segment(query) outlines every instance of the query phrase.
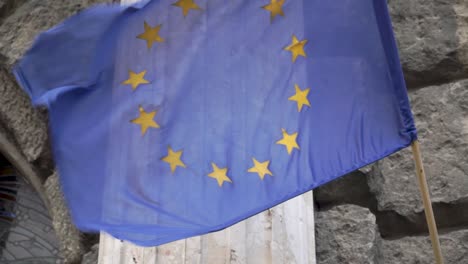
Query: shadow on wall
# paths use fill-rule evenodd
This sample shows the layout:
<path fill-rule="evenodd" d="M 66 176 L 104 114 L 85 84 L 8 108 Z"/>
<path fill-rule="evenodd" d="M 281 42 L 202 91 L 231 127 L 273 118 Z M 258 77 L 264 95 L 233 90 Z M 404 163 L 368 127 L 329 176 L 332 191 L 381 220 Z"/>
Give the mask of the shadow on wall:
<path fill-rule="evenodd" d="M 0 263 L 62 263 L 59 254 L 59 244 L 52 226 L 52 222 L 43 203 L 37 194 L 29 184 L 21 177 L 20 178 L 15 170 L 4 157 L 0 155 Z"/>

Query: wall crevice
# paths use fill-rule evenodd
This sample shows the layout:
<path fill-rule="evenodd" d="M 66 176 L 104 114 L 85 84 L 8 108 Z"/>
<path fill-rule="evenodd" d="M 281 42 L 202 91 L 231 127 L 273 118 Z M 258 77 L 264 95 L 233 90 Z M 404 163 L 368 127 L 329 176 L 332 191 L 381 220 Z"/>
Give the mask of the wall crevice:
<path fill-rule="evenodd" d="M 383 239 L 393 240 L 409 236 L 428 236 L 428 231 L 424 211 L 404 215 L 392 210 L 379 210 L 377 204 L 377 198 L 371 191 L 366 181 L 366 176 L 361 171 L 356 171 L 316 189 L 314 193 L 318 211 L 327 211 L 338 205 L 352 204 L 367 208 L 375 215 L 378 228 L 380 234 Z M 446 233 L 455 230 L 468 228 L 468 199 L 461 199 L 450 203 L 440 202 L 432 202 L 433 209 L 438 229 L 440 233 Z"/>

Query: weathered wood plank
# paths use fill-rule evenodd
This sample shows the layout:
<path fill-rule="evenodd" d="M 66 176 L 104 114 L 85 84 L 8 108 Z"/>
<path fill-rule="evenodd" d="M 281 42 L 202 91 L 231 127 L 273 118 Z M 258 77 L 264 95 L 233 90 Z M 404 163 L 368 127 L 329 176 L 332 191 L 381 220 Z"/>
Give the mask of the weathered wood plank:
<path fill-rule="evenodd" d="M 162 264 L 183 264 L 185 263 L 186 253 L 186 242 L 185 240 L 181 240 L 175 242 L 163 245 L 157 248 L 157 262 L 155 263 Z"/>
<path fill-rule="evenodd" d="M 262 264 L 271 263 L 272 257 L 271 247 L 272 237 L 272 228 L 271 219 L 272 221 L 271 213 L 273 209 L 270 209 L 244 221 L 246 226 L 247 231 L 247 235 L 244 243 L 247 247 L 247 254 L 246 263 L 257 263 Z"/>
<path fill-rule="evenodd" d="M 99 264 L 139 263 L 148 264 L 191 264 L 210 263 L 231 264 L 310 263 L 315 263 L 315 248 L 313 198 L 312 191 L 261 213 L 222 231 L 178 241 L 158 247 L 140 247 L 112 238 L 109 234 L 102 233 L 99 254 Z"/>
<path fill-rule="evenodd" d="M 247 255 L 247 245 L 246 241 L 247 233 L 247 225 L 245 221 L 235 225 L 228 229 L 230 232 L 230 239 L 229 243 L 230 253 L 230 263 L 235 264 L 239 264 L 246 263 Z"/>
<path fill-rule="evenodd" d="M 202 255 L 201 248 L 201 237 L 194 237 L 185 240 L 186 249 L 185 254 L 185 263 L 183 264 L 201 264 L 201 253 Z"/>

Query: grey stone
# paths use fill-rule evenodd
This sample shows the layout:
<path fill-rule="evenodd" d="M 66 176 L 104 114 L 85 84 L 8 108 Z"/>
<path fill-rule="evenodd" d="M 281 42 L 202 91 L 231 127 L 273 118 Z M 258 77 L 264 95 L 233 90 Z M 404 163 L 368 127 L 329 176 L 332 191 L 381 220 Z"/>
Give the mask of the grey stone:
<path fill-rule="evenodd" d="M 375 216 L 366 208 L 353 205 L 340 205 L 329 210 L 316 212 L 316 240 L 317 264 L 328 263 L 332 264 L 341 263 L 358 264 L 371 263 L 377 263 L 378 258 L 380 257 L 378 247 L 379 235 L 375 221 Z"/>
<path fill-rule="evenodd" d="M 11 67 L 24 53 L 31 45 L 37 34 L 50 28 L 77 12 L 95 3 L 100 3 L 113 2 L 110 0 L 66 0 L 61 1 L 49 0 L 29 0 L 17 8 L 14 13 L 7 17 L 0 26 L 0 53 L 7 59 L 3 62 L 7 67 Z"/>
<path fill-rule="evenodd" d="M 426 264 L 435 263 L 434 256 L 432 249 L 430 240 L 427 236 L 423 237 L 418 236 L 416 237 L 407 237 L 396 240 L 383 240 L 381 248 L 383 259 L 381 263 L 388 264 Z M 442 254 L 446 263 L 455 264 L 466 264 L 468 260 L 468 230 L 461 230 L 441 235 L 440 239 Z"/>
<path fill-rule="evenodd" d="M 468 83 L 468 79 L 458 82 L 437 86 L 433 86 L 418 90 L 410 95 L 421 144 L 421 149 L 429 186 L 433 202 L 452 204 L 468 200 Z M 377 197 L 379 210 L 393 210 L 402 215 L 410 215 L 423 210 L 411 152 L 407 149 L 376 163 L 369 177 L 369 185 Z"/>
<path fill-rule="evenodd" d="M 49 149 L 47 131 L 47 124 L 45 115 L 32 107 L 30 100 L 26 94 L 19 88 L 14 79 L 6 70 L 0 68 L 0 119 L 13 136 L 16 142 L 29 162 L 37 160 L 41 154 L 50 153 L 47 149 Z"/>
<path fill-rule="evenodd" d="M 400 55 L 406 78 L 409 87 L 420 87 L 468 77 L 468 5 L 466 0 L 388 0 L 396 37 L 398 42 Z"/>
<path fill-rule="evenodd" d="M 24 3 L 27 0 L 0 0 L 0 22 L 7 16 L 12 13 L 15 9 L 17 7 Z"/>
<path fill-rule="evenodd" d="M 48 178 L 45 184 L 46 194 L 51 204 L 51 216 L 54 228 L 60 243 L 61 249 L 61 253 L 66 263 L 76 263 L 80 261 L 82 256 L 85 252 L 85 247 L 82 242 L 81 238 L 82 236 L 78 229 L 73 224 L 62 192 L 59 183 L 58 174 L 54 174 Z"/>
<path fill-rule="evenodd" d="M 99 248 L 99 244 L 94 244 L 96 245 L 93 245 L 90 251 L 84 255 L 82 260 L 81 264 L 97 264 L 98 262 Z"/>

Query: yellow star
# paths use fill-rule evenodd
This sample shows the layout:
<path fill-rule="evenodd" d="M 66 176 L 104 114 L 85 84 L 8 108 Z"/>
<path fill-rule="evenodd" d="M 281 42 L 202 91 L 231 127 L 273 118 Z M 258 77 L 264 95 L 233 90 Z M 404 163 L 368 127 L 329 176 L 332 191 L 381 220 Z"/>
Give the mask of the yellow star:
<path fill-rule="evenodd" d="M 136 73 L 132 71 L 129 71 L 129 79 L 126 80 L 121 84 L 130 85 L 132 86 L 132 90 L 135 90 L 140 85 L 149 83 L 148 81 L 144 79 L 144 77 L 147 71 L 146 70 L 139 73 Z"/>
<path fill-rule="evenodd" d="M 268 175 L 273 176 L 272 172 L 268 169 L 268 168 L 270 161 L 268 160 L 264 162 L 261 163 L 259 162 L 254 158 L 253 157 L 254 166 L 248 170 L 248 172 L 257 173 L 261 179 L 262 181 L 264 178 L 264 176 L 268 174 Z"/>
<path fill-rule="evenodd" d="M 292 43 L 284 49 L 291 52 L 292 54 L 292 62 L 295 62 L 298 56 L 301 56 L 306 57 L 305 51 L 304 50 L 304 46 L 307 44 L 308 40 L 305 40 L 299 41 L 295 35 L 293 35 L 292 39 Z"/>
<path fill-rule="evenodd" d="M 178 165 L 179 166 L 185 168 L 186 168 L 186 166 L 181 160 L 182 150 L 175 152 L 170 148 L 172 147 L 168 147 L 168 155 L 162 158 L 163 161 L 169 163 L 171 169 L 171 173 L 173 174 Z"/>
<path fill-rule="evenodd" d="M 292 134 L 288 134 L 285 129 L 282 129 L 283 138 L 275 143 L 277 144 L 284 145 L 287 149 L 289 156 L 294 148 L 300 149 L 299 146 L 296 141 L 298 134 L 297 132 Z"/>
<path fill-rule="evenodd" d="M 223 183 L 226 181 L 232 183 L 232 182 L 228 176 L 226 175 L 227 173 L 227 168 L 221 168 L 223 169 L 218 168 L 216 164 L 215 163 L 211 163 L 213 170 L 213 172 L 209 174 L 208 175 L 208 176 L 217 180 L 219 186 L 222 187 Z"/>
<path fill-rule="evenodd" d="M 143 108 L 140 105 L 139 109 L 140 115 L 138 118 L 131 120 L 132 123 L 140 125 L 142 134 L 143 136 L 146 132 L 149 127 L 158 128 L 160 127 L 154 120 L 155 114 L 156 116 L 157 111 L 147 112 L 145 112 Z"/>
<path fill-rule="evenodd" d="M 201 9 L 193 0 L 180 0 L 172 4 L 175 6 L 182 8 L 184 17 L 186 17 L 190 9 L 198 10 L 202 10 Z"/>
<path fill-rule="evenodd" d="M 261 7 L 264 9 L 270 11 L 270 19 L 272 22 L 274 18 L 278 15 L 284 16 L 284 11 L 283 13 L 282 7 L 285 1 L 286 0 L 269 0 L 271 1 L 270 4 Z"/>
<path fill-rule="evenodd" d="M 146 23 L 146 21 L 145 20 L 144 25 L 145 32 L 137 36 L 137 38 L 144 40 L 146 40 L 148 49 L 149 49 L 153 46 L 154 42 L 163 42 L 164 40 L 163 38 L 159 36 L 159 29 L 160 31 L 162 25 L 161 24 L 154 27 L 152 27 Z"/>
<path fill-rule="evenodd" d="M 291 101 L 296 101 L 297 103 L 298 112 L 300 112 L 304 104 L 310 107 L 310 103 L 307 97 L 309 93 L 310 89 L 311 88 L 309 88 L 302 90 L 300 88 L 296 83 L 295 86 L 295 91 L 296 91 L 295 95 L 292 96 L 287 99 Z"/>

